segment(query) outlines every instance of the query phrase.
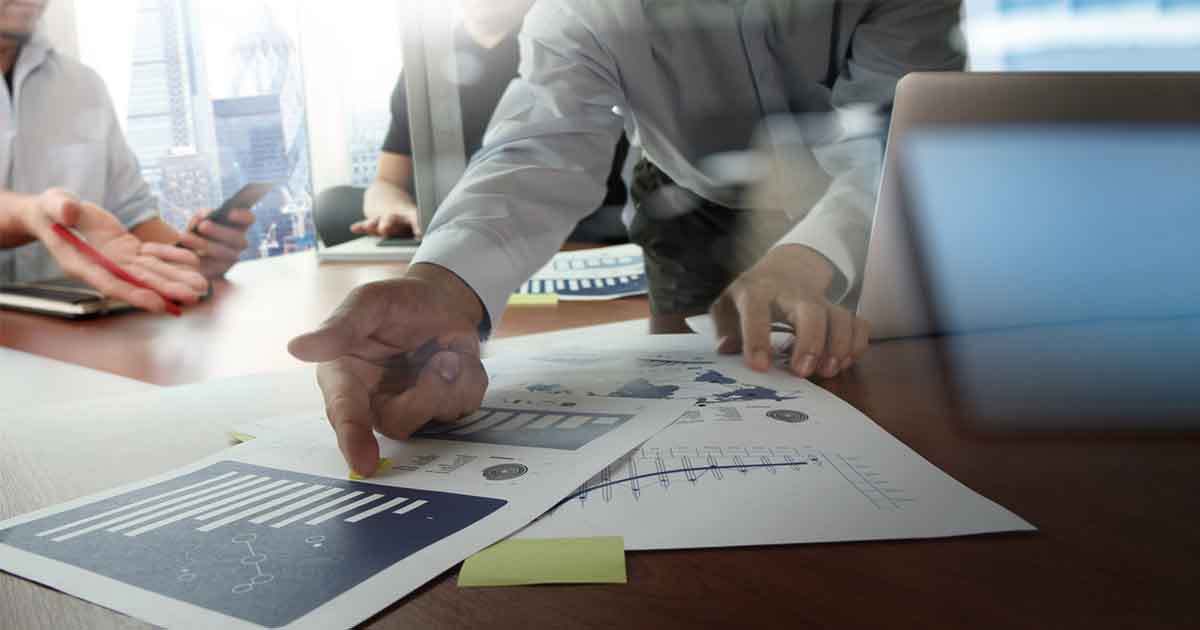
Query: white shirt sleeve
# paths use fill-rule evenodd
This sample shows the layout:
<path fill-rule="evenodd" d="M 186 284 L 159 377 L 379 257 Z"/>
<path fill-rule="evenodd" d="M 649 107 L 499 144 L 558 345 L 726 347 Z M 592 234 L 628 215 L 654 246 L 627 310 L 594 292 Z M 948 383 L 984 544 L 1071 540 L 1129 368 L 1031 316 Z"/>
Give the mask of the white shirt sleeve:
<path fill-rule="evenodd" d="M 812 155 L 830 179 L 825 193 L 807 213 L 777 244 L 801 244 L 811 248 L 824 256 L 834 266 L 834 279 L 827 293 L 828 300 L 835 303 L 855 299 L 864 267 L 874 210 L 882 158 L 882 142 L 879 137 L 868 136 L 845 140 L 812 149 Z"/>
<path fill-rule="evenodd" d="M 455 273 L 479 294 L 493 326 L 498 324 L 511 293 L 559 250 L 575 224 L 599 206 L 606 193 L 606 181 L 624 121 L 615 111 L 626 104 L 614 62 L 583 23 L 554 2 L 538 2 L 526 17 L 520 39 L 520 76 L 510 84 L 495 111 L 482 147 L 436 214 L 413 262 L 434 263 Z"/>
<path fill-rule="evenodd" d="M 96 89 L 101 91 L 101 97 L 107 107 L 107 136 L 105 140 L 105 148 L 107 152 L 107 179 L 102 207 L 117 217 L 128 230 L 159 216 L 158 203 L 142 175 L 140 166 L 122 131 L 113 106 L 103 82 L 92 72 L 97 84 Z"/>
<path fill-rule="evenodd" d="M 960 17 L 959 2 L 897 2 L 878 2 L 855 29 L 848 58 L 832 89 L 833 105 L 840 110 L 870 110 L 881 113 L 890 110 L 897 82 L 904 73 L 915 71 L 962 70 L 965 59 L 950 37 L 957 27 Z M 831 179 L 824 195 L 780 242 L 808 245 L 823 255 L 835 266 L 835 280 L 828 293 L 831 301 L 855 302 L 861 284 L 877 193 L 887 129 L 884 118 L 880 117 L 843 137 L 842 141 L 815 149 L 812 154 Z"/>

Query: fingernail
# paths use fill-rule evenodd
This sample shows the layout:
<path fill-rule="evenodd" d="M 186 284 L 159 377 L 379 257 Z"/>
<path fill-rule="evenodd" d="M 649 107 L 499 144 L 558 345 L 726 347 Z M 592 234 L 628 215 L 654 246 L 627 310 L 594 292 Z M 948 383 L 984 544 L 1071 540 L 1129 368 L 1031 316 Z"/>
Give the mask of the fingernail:
<path fill-rule="evenodd" d="M 753 363 L 755 368 L 758 369 L 765 370 L 769 368 L 770 361 L 769 354 L 764 350 L 760 349 L 753 352 Z"/>
<path fill-rule="evenodd" d="M 460 373 L 461 363 L 459 355 L 455 352 L 440 352 L 434 359 L 434 368 L 438 373 L 446 382 L 451 383 L 455 382 Z"/>
<path fill-rule="evenodd" d="M 836 376 L 839 368 L 839 360 L 835 357 L 828 357 L 823 364 L 822 372 L 824 376 L 829 377 Z"/>
<path fill-rule="evenodd" d="M 804 354 L 800 363 L 799 372 L 801 376 L 806 377 L 810 376 L 816 370 L 816 356 L 810 353 L 805 355 Z"/>

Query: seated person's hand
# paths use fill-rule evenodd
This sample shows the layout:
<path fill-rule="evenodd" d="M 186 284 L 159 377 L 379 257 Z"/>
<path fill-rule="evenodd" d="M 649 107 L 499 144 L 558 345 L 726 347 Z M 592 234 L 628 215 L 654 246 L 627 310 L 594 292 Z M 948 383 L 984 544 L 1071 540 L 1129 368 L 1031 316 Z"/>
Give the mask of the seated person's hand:
<path fill-rule="evenodd" d="M 159 243 L 143 242 L 125 228 L 115 216 L 96 205 L 81 201 L 62 189 L 50 189 L 35 197 L 23 210 L 22 218 L 28 232 L 40 240 L 67 275 L 87 283 L 105 295 L 150 311 L 163 312 L 168 305 L 156 291 L 179 303 L 195 303 L 207 289 L 206 279 L 193 269 L 200 263 L 195 254 L 179 247 Z M 56 222 L 77 230 L 91 246 L 135 277 L 152 287 L 154 291 L 134 286 L 118 278 L 81 252 L 53 231 L 52 226 Z"/>
<path fill-rule="evenodd" d="M 450 280 L 471 291 L 454 274 L 433 265 L 414 265 L 404 278 L 367 284 L 355 289 L 318 330 L 296 337 L 289 345 L 289 351 L 301 360 L 319 362 L 317 377 L 326 405 L 326 414 L 335 431 L 339 447 L 351 469 L 365 476 L 374 473 L 380 455 L 374 430 L 394 439 L 404 439 L 429 421 L 451 422 L 478 409 L 489 381 L 481 362 L 477 329 L 456 300 L 461 294 L 446 289 Z"/>
<path fill-rule="evenodd" d="M 255 216 L 248 208 L 236 208 L 228 214 L 229 226 L 219 224 L 207 219 L 212 209 L 198 211 L 190 218 L 179 243 L 199 255 L 199 270 L 206 278 L 220 278 L 238 261 L 240 255 L 249 245 L 245 232 L 257 221 Z"/>
<path fill-rule="evenodd" d="M 406 207 L 398 210 L 391 211 L 378 217 L 369 218 L 353 223 L 350 227 L 352 233 L 377 236 L 386 238 L 411 236 L 415 238 L 421 237 L 421 229 L 417 209 L 413 207 Z"/>
<path fill-rule="evenodd" d="M 849 368 L 868 348 L 869 324 L 846 309 L 828 302 L 825 295 L 834 271 L 822 255 L 803 245 L 790 244 L 775 247 L 754 266 L 735 280 L 712 307 L 712 314 L 720 339 L 717 351 L 724 353 L 742 352 L 748 366 L 761 372 L 769 369 L 771 358 L 770 332 L 772 322 L 791 323 L 795 333 L 789 363 L 790 371 L 803 378 L 815 375 L 830 378 Z"/>

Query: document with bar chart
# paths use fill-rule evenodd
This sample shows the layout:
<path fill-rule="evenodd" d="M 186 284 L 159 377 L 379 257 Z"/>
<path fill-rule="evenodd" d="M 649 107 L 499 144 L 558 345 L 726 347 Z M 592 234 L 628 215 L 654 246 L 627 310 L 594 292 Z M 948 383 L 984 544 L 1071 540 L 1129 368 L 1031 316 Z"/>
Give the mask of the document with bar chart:
<path fill-rule="evenodd" d="M 495 384 L 545 394 L 630 397 L 690 401 L 693 406 L 670 427 L 578 487 L 556 509 L 517 535 L 521 537 L 545 538 L 621 535 L 628 549 L 660 549 L 938 537 L 1034 529 L 1026 521 L 954 480 L 846 403 L 821 388 L 776 368 L 764 375 L 746 369 L 738 356 L 719 356 L 711 351 L 712 339 L 698 335 L 641 337 L 628 343 L 561 343 L 517 357 L 498 356 L 487 362 Z M 559 366 L 552 379 L 539 381 L 546 370 L 529 367 L 539 363 Z"/>
<path fill-rule="evenodd" d="M 647 289 L 642 249 L 634 243 L 607 247 L 560 252 L 548 263 L 517 289 L 516 294 L 557 294 L 560 300 L 603 300 L 643 294 Z"/>
<path fill-rule="evenodd" d="M 528 524 L 593 474 L 680 417 L 687 402 L 528 395 L 525 391 L 490 392 L 480 412 L 427 438 L 400 442 L 381 438 L 381 454 L 394 462 L 391 471 L 363 481 L 350 480 L 327 421 L 319 416 L 285 418 L 260 424 L 271 432 L 167 475 L 0 523 L 0 568 L 149 622 L 172 627 L 348 627 L 365 619 L 472 554 Z"/>

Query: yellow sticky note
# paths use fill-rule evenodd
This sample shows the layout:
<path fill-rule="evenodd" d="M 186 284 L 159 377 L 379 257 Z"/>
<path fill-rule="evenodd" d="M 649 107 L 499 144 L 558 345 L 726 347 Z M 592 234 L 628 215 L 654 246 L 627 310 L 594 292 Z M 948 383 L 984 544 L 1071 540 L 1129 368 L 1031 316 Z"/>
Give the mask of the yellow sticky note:
<path fill-rule="evenodd" d="M 541 294 L 511 294 L 508 303 L 509 306 L 553 306 L 558 304 L 559 296 L 555 293 L 545 293 Z"/>
<path fill-rule="evenodd" d="M 233 440 L 239 443 L 247 442 L 255 439 L 255 436 L 244 433 L 233 431 L 231 431 L 230 435 Z"/>
<path fill-rule="evenodd" d="M 576 583 L 627 583 L 623 538 L 619 536 L 607 537 L 540 539 L 512 539 L 502 541 L 470 557 L 464 562 L 459 574 L 458 585 L 462 587 Z"/>
<path fill-rule="evenodd" d="M 373 476 L 388 472 L 392 467 L 393 465 L 390 459 L 386 458 L 380 458 L 376 469 L 372 475 Z M 351 469 L 347 477 L 352 480 L 363 480 L 366 478 Z"/>

